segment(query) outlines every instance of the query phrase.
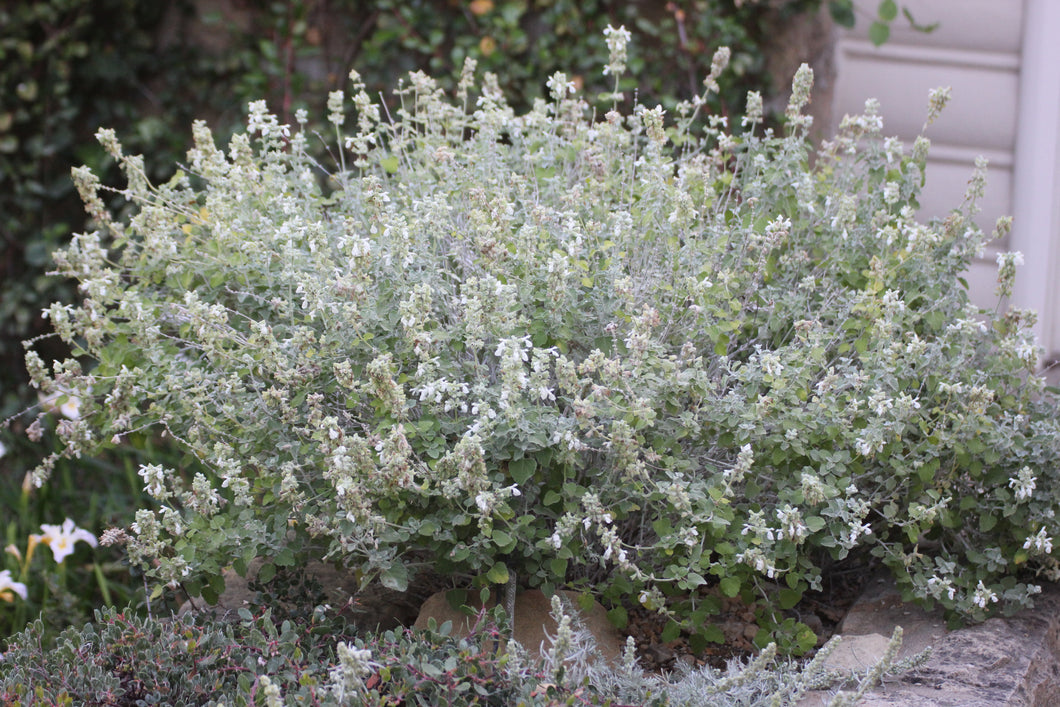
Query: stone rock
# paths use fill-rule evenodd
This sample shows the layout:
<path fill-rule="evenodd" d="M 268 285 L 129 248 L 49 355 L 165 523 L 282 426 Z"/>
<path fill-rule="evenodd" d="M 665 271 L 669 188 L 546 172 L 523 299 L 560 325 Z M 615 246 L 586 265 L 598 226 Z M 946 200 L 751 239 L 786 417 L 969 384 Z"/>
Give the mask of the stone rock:
<path fill-rule="evenodd" d="M 826 668 L 843 672 L 852 671 L 863 671 L 875 665 L 882 657 L 889 643 L 889 637 L 876 633 L 861 635 L 843 636 L 838 645 L 825 661 Z"/>
<path fill-rule="evenodd" d="M 513 637 L 520 645 L 533 654 L 539 655 L 551 645 L 548 636 L 554 636 L 557 628 L 556 622 L 551 615 L 551 602 L 539 589 L 522 591 L 516 595 L 513 628 Z M 594 601 L 589 611 L 579 611 L 579 617 L 584 626 L 593 636 L 602 657 L 613 664 L 620 662 L 625 643 L 620 632 L 612 626 L 602 605 Z M 451 606 L 444 592 L 437 592 L 424 601 L 413 627 L 420 630 L 427 628 L 429 620 L 433 618 L 439 626 L 450 620 L 453 627 L 451 635 L 463 637 L 469 634 L 474 617 Z M 579 607 L 579 593 L 560 590 L 560 594 L 566 598 L 572 607 Z M 477 611 L 483 607 L 476 597 L 470 596 L 466 604 L 473 611 Z M 489 601 L 484 608 L 494 607 L 494 602 Z"/>
<path fill-rule="evenodd" d="M 1060 586 L 1047 585 L 1035 600 L 1035 606 L 1011 617 L 990 619 L 978 625 L 947 631 L 939 615 L 902 602 L 891 580 L 882 577 L 872 581 L 841 625 L 842 642 L 858 641 L 869 664 L 880 656 L 895 625 L 901 625 L 905 634 L 900 658 L 909 657 L 931 646 L 932 652 L 923 665 L 902 675 L 887 679 L 858 702 L 859 707 L 1054 707 L 1060 704 Z M 800 703 L 800 707 L 816 707 L 827 703 L 827 695 L 815 692 Z M 865 639 L 876 633 L 883 639 Z M 879 650 L 875 658 L 870 655 L 873 650 Z"/>
<path fill-rule="evenodd" d="M 849 637 L 876 633 L 890 638 L 896 627 L 901 626 L 903 630 L 902 646 L 898 654 L 898 660 L 903 660 L 917 655 L 926 649 L 938 644 L 948 633 L 942 611 L 928 611 L 910 603 L 904 602 L 889 574 L 879 573 L 870 579 L 857 601 L 851 608 L 840 624 L 837 631 L 845 642 Z"/>

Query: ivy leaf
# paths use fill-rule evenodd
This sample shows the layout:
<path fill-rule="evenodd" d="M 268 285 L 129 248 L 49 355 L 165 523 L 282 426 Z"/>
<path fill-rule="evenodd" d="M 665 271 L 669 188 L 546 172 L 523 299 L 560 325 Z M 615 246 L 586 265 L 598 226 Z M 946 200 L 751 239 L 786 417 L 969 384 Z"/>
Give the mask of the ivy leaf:
<path fill-rule="evenodd" d="M 885 23 L 878 21 L 874 21 L 869 29 L 869 37 L 874 46 L 878 47 L 887 42 L 890 35 L 890 27 Z"/>
<path fill-rule="evenodd" d="M 855 24 L 855 18 L 852 0 L 832 0 L 829 4 L 829 11 L 834 21 L 841 26 L 848 28 L 852 28 Z"/>
<path fill-rule="evenodd" d="M 939 26 L 939 22 L 935 22 L 927 25 L 918 24 L 915 20 L 908 8 L 902 7 L 902 13 L 913 29 L 919 32 L 927 34 L 935 31 Z"/>

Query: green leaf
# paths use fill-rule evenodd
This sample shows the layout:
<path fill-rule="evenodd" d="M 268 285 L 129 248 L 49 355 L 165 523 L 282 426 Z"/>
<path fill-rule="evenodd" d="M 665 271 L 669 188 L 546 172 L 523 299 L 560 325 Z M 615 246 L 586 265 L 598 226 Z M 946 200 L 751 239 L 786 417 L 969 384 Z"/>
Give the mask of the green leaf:
<path fill-rule="evenodd" d="M 890 34 L 890 26 L 877 20 L 873 22 L 870 26 L 868 34 L 871 42 L 877 47 L 881 46 L 888 41 Z"/>
<path fill-rule="evenodd" d="M 508 467 L 509 473 L 514 481 L 518 484 L 524 484 L 527 480 L 531 478 L 537 467 L 537 462 L 531 458 L 525 458 L 509 463 Z"/>
<path fill-rule="evenodd" d="M 979 527 L 981 532 L 990 532 L 996 525 L 998 520 L 997 517 L 987 512 L 985 512 L 980 515 L 979 522 Z"/>
<path fill-rule="evenodd" d="M 795 638 L 797 649 L 795 652 L 800 655 L 805 653 L 813 648 L 817 645 L 817 637 L 814 631 L 801 622 L 797 624 L 798 629 Z"/>
<path fill-rule="evenodd" d="M 791 609 L 802 599 L 802 593 L 800 590 L 784 588 L 779 592 L 778 601 L 779 604 L 782 609 Z"/>
<path fill-rule="evenodd" d="M 706 583 L 706 579 L 701 574 L 689 571 L 684 581 L 690 589 L 700 586 Z"/>
<path fill-rule="evenodd" d="M 698 632 L 692 635 L 689 639 L 690 646 L 695 653 L 701 653 L 706 647 L 706 643 L 723 644 L 726 640 L 724 634 L 721 628 L 714 624 L 700 625 Z"/>
<path fill-rule="evenodd" d="M 741 587 L 741 582 L 739 578 L 735 577 L 725 577 L 720 580 L 719 585 L 722 594 L 727 597 L 734 597 L 739 594 Z"/>
<path fill-rule="evenodd" d="M 507 566 L 502 562 L 496 562 L 486 574 L 487 580 L 494 584 L 506 584 L 509 580 L 509 574 Z"/>
<path fill-rule="evenodd" d="M 938 29 L 940 23 L 936 22 L 926 25 L 918 24 L 907 7 L 902 7 L 902 13 L 909 23 L 912 28 L 917 31 L 926 34 L 931 33 Z M 964 284 L 967 289 L 967 283 L 964 283 Z"/>
<path fill-rule="evenodd" d="M 891 22 L 897 17 L 898 9 L 896 2 L 893 0 L 881 0 L 881 1 L 878 7 L 878 16 L 881 21 L 886 22 Z"/>
<path fill-rule="evenodd" d="M 272 580 L 276 573 L 276 565 L 270 562 L 268 563 L 264 563 L 259 570 L 257 577 L 258 581 L 262 583 L 267 583 Z"/>
<path fill-rule="evenodd" d="M 831 0 L 829 3 L 829 11 L 834 21 L 841 26 L 848 28 L 854 27 L 856 20 L 852 0 Z"/>
<path fill-rule="evenodd" d="M 201 596 L 208 604 L 216 604 L 221 594 L 225 589 L 225 584 L 223 576 L 219 574 L 209 578 L 209 583 L 202 588 Z"/>
<path fill-rule="evenodd" d="M 502 549 L 509 545 L 514 544 L 515 540 L 509 533 L 503 530 L 494 529 L 492 535 L 492 539 L 496 545 Z"/>
<path fill-rule="evenodd" d="M 408 584 L 408 574 L 406 566 L 396 560 L 391 567 L 380 575 L 380 580 L 384 587 L 396 591 L 403 592 L 407 590 Z"/>
<path fill-rule="evenodd" d="M 814 533 L 818 532 L 824 528 L 827 522 L 820 516 L 807 516 L 804 521 L 806 526 L 810 532 Z"/>
<path fill-rule="evenodd" d="M 560 558 L 553 558 L 550 562 L 549 567 L 553 576 L 562 581 L 566 574 L 568 564 L 568 560 Z"/>
<path fill-rule="evenodd" d="M 656 534 L 662 537 L 670 536 L 673 532 L 673 528 L 671 522 L 668 518 L 662 517 L 664 518 L 658 518 L 652 521 L 652 526 Z"/>
<path fill-rule="evenodd" d="M 664 644 L 674 640 L 680 636 L 680 626 L 677 622 L 670 620 L 661 633 L 660 639 Z"/>

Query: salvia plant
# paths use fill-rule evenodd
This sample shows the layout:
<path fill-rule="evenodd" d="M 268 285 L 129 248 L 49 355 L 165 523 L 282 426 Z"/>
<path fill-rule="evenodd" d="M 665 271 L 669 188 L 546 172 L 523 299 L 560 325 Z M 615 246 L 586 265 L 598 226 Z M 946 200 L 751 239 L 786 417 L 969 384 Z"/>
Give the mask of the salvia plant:
<path fill-rule="evenodd" d="M 46 310 L 58 336 L 76 348 L 75 357 L 47 365 L 29 345 L 26 361 L 36 387 L 78 399 L 81 415 L 58 424 L 63 447 L 33 473 L 41 485 L 56 458 L 92 454 L 141 429 L 160 429 L 187 450 L 183 468 L 146 464 L 139 471 L 153 504 L 139 510 L 131 527 L 106 533 L 158 584 L 216 596 L 224 567 L 266 557 L 263 573 L 324 557 L 399 589 L 421 568 L 488 585 L 583 586 L 601 599 L 621 626 L 630 602 L 670 613 L 669 638 L 686 629 L 697 646 L 722 637 L 709 621 L 723 594 L 759 604 L 763 645 L 771 632 L 796 653 L 815 644 L 812 631 L 783 614 L 847 555 L 878 558 L 907 594 L 973 620 L 1030 603 L 1040 574 L 1055 580 L 1060 435 L 1053 396 L 1043 386 L 1029 311 L 981 311 L 970 304 L 961 274 L 989 240 L 974 221 L 986 166 L 973 174 L 965 201 L 942 220 L 922 224 L 916 216 L 929 142 L 923 135 L 908 149 L 883 131 L 873 101 L 816 151 L 807 139 L 810 69 L 797 72 L 782 135 L 761 127 L 763 101 L 753 92 L 738 125 L 702 110 L 728 55 L 721 50 L 699 98 L 666 115 L 615 91 L 589 102 L 561 72 L 548 81 L 550 97 L 517 116 L 488 73 L 479 81 L 469 61 L 450 99 L 422 72 L 400 84 L 390 105 L 373 103 L 354 72 L 351 119 L 343 92 L 329 95 L 331 162 L 316 161 L 302 111 L 293 126 L 281 124 L 261 102 L 251 104 L 247 129 L 221 151 L 201 121 L 187 163 L 166 185 L 149 184 L 140 156 L 125 155 L 113 131 L 100 130 L 99 141 L 126 172 L 129 213 L 120 219 L 104 208 L 99 180 L 84 167 L 73 174 L 97 227 L 55 254 L 58 274 L 78 280 L 82 302 Z M 629 33 L 608 27 L 609 77 L 623 74 Z M 1010 293 L 1018 253 L 999 257 L 999 295 Z M 946 97 L 932 93 L 929 125 Z"/>

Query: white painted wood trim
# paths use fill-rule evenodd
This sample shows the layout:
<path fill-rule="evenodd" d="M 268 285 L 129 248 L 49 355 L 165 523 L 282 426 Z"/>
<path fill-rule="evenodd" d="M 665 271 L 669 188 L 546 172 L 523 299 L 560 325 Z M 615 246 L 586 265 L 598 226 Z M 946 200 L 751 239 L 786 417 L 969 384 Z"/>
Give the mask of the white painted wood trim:
<path fill-rule="evenodd" d="M 987 180 L 990 181 L 990 169 L 999 168 L 1011 169 L 1015 163 L 1012 151 L 971 147 L 932 142 L 928 154 L 929 162 L 938 162 L 969 166 L 969 177 L 978 157 L 985 157 L 988 162 Z M 911 150 L 912 143 L 905 141 L 904 145 Z"/>
<path fill-rule="evenodd" d="M 1014 221 L 1010 248 L 1024 252 L 1026 262 L 1018 272 L 1012 299 L 1017 306 L 1036 310 L 1040 316 L 1036 331 L 1047 359 L 1060 353 L 1060 281 L 1060 119 L 1060 43 L 1056 38 L 1060 30 L 1060 3 L 1056 0 L 1026 0 L 1024 20 L 1023 52 L 1020 83 L 1013 201 Z"/>
<path fill-rule="evenodd" d="M 973 68 L 1004 71 L 1018 71 L 1020 67 L 1020 57 L 1017 53 L 975 51 L 950 48 L 915 45 L 887 44 L 877 47 L 868 41 L 846 38 L 842 40 L 842 50 L 852 56 L 888 61 L 920 64 L 953 66 L 961 68 Z"/>

